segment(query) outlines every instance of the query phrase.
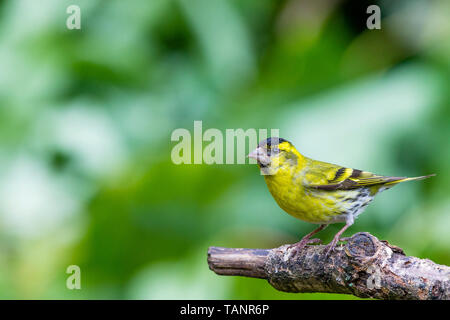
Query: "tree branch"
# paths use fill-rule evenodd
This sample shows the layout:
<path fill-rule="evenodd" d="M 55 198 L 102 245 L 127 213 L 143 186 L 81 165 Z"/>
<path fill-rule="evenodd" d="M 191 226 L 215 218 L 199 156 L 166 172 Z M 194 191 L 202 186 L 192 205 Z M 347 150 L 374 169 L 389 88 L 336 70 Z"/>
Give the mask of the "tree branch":
<path fill-rule="evenodd" d="M 265 279 L 277 290 L 296 293 L 307 292 L 344 293 L 365 298 L 369 297 L 383 299 L 450 299 L 450 267 L 437 264 L 429 260 L 405 256 L 402 249 L 391 245 L 386 241 L 380 241 L 369 233 L 361 232 L 352 236 L 345 245 L 337 246 L 333 253 L 326 259 L 323 245 L 309 245 L 294 257 L 290 257 L 290 250 L 287 245 L 272 249 L 241 249 L 210 247 L 208 251 L 208 263 L 211 270 L 220 275 L 233 275 Z"/>

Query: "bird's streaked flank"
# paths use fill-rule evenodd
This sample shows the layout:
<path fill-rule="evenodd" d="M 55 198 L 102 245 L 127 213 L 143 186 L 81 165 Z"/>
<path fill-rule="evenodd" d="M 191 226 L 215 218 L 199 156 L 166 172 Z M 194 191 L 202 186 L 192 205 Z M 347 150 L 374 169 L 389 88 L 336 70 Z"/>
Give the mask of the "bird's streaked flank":
<path fill-rule="evenodd" d="M 262 141 L 255 150 L 251 152 L 248 156 L 257 160 L 258 165 L 264 176 L 268 189 L 280 207 L 289 214 L 301 220 L 320 225 L 317 229 L 308 234 L 300 241 L 292 246 L 294 254 L 303 248 L 306 244 L 321 241 L 317 239 L 310 239 L 313 235 L 322 230 L 328 225 L 334 223 L 345 222 L 345 226 L 338 232 L 327 247 L 327 255 L 334 249 L 343 232 L 354 223 L 355 218 L 361 213 L 377 194 L 401 182 L 425 179 L 435 174 L 411 178 L 376 175 L 370 172 L 348 168 L 337 165 L 310 159 L 300 154 L 290 142 L 281 138 L 272 137 Z"/>

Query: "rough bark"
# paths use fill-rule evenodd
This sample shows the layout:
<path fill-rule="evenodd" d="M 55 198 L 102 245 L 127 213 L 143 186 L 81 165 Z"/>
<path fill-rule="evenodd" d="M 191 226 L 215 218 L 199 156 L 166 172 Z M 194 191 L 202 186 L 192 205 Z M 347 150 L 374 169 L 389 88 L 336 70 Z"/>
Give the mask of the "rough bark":
<path fill-rule="evenodd" d="M 361 232 L 352 236 L 345 245 L 337 246 L 333 253 L 327 258 L 324 254 L 324 245 L 309 245 L 294 257 L 290 256 L 291 251 L 287 245 L 272 249 L 238 249 L 210 247 L 208 251 L 208 263 L 211 270 L 220 275 L 234 275 L 266 279 L 277 290 L 288 292 L 319 292 L 352 294 L 356 296 L 365 298 L 369 297 L 381 299 L 418 299 L 422 300 L 435 299 L 450 299 L 450 267 L 437 264 L 427 259 L 421 259 L 405 255 L 402 249 L 391 245 L 386 241 L 381 241 L 368 233 Z"/>

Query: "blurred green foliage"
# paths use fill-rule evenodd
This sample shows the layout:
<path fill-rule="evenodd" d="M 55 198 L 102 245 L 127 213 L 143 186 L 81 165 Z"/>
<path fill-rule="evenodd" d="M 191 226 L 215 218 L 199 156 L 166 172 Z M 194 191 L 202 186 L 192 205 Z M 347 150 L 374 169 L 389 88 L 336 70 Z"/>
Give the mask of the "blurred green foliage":
<path fill-rule="evenodd" d="M 347 233 L 367 231 L 403 248 L 408 254 L 431 259 L 440 264 L 450 264 L 450 168 L 449 43 L 449 1 L 325 1 L 289 0 L 280 1 L 196 0 L 69 0 L 9 0 L 0 2 L 0 252 L 0 298 L 103 299 L 346 299 L 352 296 L 320 294 L 288 294 L 275 291 L 263 280 L 215 276 L 206 265 L 207 246 L 272 247 L 295 241 L 315 227 L 284 214 L 271 197 L 255 165 L 174 165 L 170 160 L 171 134 L 175 128 L 193 129 L 193 120 L 202 120 L 205 128 L 279 128 L 281 136 L 294 142 L 300 152 L 317 159 L 386 174 L 411 176 L 438 173 L 433 179 L 402 185 L 378 197 Z M 366 29 L 366 7 L 376 2 L 382 9 L 382 30 Z M 66 290 L 67 265 L 80 265 L 82 277 L 82 290 Z M 79 4 L 82 14 L 81 30 L 66 29 L 67 6 Z M 319 236 L 328 242 L 341 225 L 331 226 Z"/>

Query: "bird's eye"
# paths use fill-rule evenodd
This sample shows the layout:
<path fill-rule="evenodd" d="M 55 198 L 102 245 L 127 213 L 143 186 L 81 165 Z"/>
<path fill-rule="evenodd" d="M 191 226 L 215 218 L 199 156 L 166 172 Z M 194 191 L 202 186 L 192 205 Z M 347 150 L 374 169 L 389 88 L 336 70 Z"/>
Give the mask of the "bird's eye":
<path fill-rule="evenodd" d="M 274 155 L 279 153 L 280 151 L 278 147 L 276 146 L 267 146 L 267 152 L 268 156 Z"/>

